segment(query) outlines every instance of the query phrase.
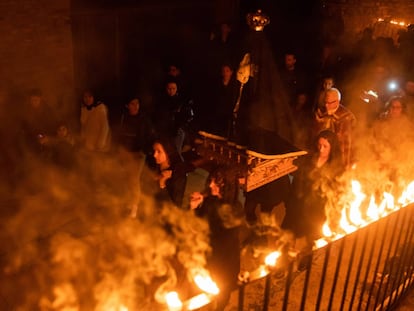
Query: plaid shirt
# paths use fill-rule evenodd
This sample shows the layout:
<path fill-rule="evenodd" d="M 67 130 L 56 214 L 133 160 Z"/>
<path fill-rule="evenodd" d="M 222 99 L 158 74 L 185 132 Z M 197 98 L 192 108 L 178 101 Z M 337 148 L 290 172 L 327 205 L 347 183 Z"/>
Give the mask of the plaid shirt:
<path fill-rule="evenodd" d="M 315 112 L 314 121 L 314 137 L 316 137 L 321 131 L 326 130 L 330 130 L 337 134 L 338 138 L 341 148 L 343 159 L 346 166 L 350 165 L 352 161 L 352 132 L 356 122 L 356 119 L 353 113 L 344 106 L 343 105 L 339 105 L 338 109 L 331 115 L 319 109 Z"/>

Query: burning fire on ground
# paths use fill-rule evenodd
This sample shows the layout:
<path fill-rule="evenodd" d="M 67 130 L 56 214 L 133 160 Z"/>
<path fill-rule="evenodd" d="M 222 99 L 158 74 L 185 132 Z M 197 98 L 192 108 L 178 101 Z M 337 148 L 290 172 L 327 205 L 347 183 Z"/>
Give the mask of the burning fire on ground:
<path fill-rule="evenodd" d="M 350 182 L 349 192 L 344 195 L 348 203 L 342 205 L 339 222 L 336 224 L 332 222 L 332 219 L 328 219 L 321 229 L 323 237 L 316 241 L 316 249 L 326 245 L 331 241 L 339 239 L 345 235 L 350 234 L 361 228 L 366 226 L 400 209 L 414 201 L 414 180 L 409 183 L 397 198 L 391 193 L 392 187 L 388 191 L 384 190 L 382 193 L 372 194 L 366 193 L 360 181 L 352 179 Z"/>
<path fill-rule="evenodd" d="M 125 175 L 131 171 L 125 163 L 120 163 L 115 159 L 93 159 L 97 169 L 89 169 L 87 173 L 59 172 L 48 167 L 37 165 L 34 171 L 44 181 L 23 180 L 15 195 L 19 204 L 19 212 L 9 218 L 0 237 L 7 240 L 8 251 L 3 254 L 0 288 L 0 300 L 5 299 L 18 310 L 69 311 L 92 310 L 96 311 L 175 310 L 191 310 L 210 302 L 219 290 L 206 269 L 206 258 L 210 251 L 208 236 L 209 231 L 207 222 L 190 212 L 165 204 L 161 206 L 150 196 L 143 197 L 136 218 L 130 218 L 124 210 L 131 196 Z M 96 186 L 90 193 L 91 184 Z M 114 174 L 113 166 L 119 168 Z"/>

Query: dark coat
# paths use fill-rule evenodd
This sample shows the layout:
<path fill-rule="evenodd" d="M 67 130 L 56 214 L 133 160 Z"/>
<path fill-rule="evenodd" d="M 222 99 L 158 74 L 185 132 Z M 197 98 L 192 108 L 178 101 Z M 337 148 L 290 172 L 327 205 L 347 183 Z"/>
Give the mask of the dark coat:
<path fill-rule="evenodd" d="M 203 204 L 195 211 L 198 216 L 203 217 L 208 221 L 210 230 L 210 244 L 212 248 L 212 254 L 208 260 L 208 266 L 213 278 L 218 284 L 219 288 L 224 289 L 231 289 L 235 288 L 240 268 L 239 226 L 230 226 L 227 220 L 225 209 L 230 206 L 217 197 L 209 195 L 205 198 Z M 236 207 L 230 207 L 231 213 L 238 214 Z"/>
<path fill-rule="evenodd" d="M 325 212 L 327 204 L 330 204 L 335 197 L 341 190 L 340 178 L 344 171 L 344 166 L 340 159 L 326 163 L 321 167 L 317 169 L 316 164 L 317 156 L 303 156 L 298 163 L 299 169 L 295 172 L 292 183 L 293 193 L 289 201 L 285 218 L 282 225 L 283 228 L 291 230 L 298 238 L 305 235 L 313 239 L 319 238 L 321 229 L 327 218 Z"/>
<path fill-rule="evenodd" d="M 147 154 L 151 151 L 152 147 L 152 143 L 154 139 L 155 135 L 155 131 L 152 125 L 150 118 L 141 112 L 136 115 L 131 115 L 127 112 L 122 115 L 120 124 L 116 134 L 117 143 L 118 143 L 127 150 L 132 152 L 136 152 L 141 151 Z"/>

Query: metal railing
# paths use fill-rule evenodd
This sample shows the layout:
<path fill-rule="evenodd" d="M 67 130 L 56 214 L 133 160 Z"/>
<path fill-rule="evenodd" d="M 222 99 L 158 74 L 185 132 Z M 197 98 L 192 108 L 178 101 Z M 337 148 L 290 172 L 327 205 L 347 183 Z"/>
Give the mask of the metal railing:
<path fill-rule="evenodd" d="M 324 247 L 312 251 L 308 256 L 309 263 L 306 269 L 301 271 L 297 269 L 298 259 L 287 261 L 282 270 L 279 268 L 264 277 L 239 285 L 237 306 L 238 310 L 335 310 L 389 310 L 401 299 L 414 284 L 414 205 L 412 204 L 335 241 L 329 243 Z"/>

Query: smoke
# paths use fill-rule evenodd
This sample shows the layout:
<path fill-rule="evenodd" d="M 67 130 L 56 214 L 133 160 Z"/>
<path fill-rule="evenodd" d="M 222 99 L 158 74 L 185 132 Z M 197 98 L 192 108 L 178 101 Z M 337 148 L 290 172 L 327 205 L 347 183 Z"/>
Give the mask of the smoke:
<path fill-rule="evenodd" d="M 373 198 L 378 205 L 384 198 L 384 193 L 390 193 L 394 198 L 396 204 L 406 187 L 414 180 L 414 164 L 412 160 L 414 153 L 414 144 L 413 125 L 405 115 L 397 119 L 393 119 L 375 120 L 371 126 L 360 127 L 354 136 L 354 153 L 355 165 L 337 180 L 339 188 L 331 189 L 327 190 L 326 196 L 329 202 L 325 208 L 328 218 L 328 222 L 332 225 L 337 225 L 343 208 L 349 206 L 350 202 L 354 200 L 355 196 L 352 191 L 351 180 L 359 181 L 362 187 L 361 190 L 366 196 L 359 210 L 364 214 L 368 208 L 371 198 Z"/>
<path fill-rule="evenodd" d="M 210 251 L 208 237 L 208 223 L 190 212 L 168 204 L 161 205 L 153 199 L 151 184 L 144 185 L 145 192 L 138 202 L 130 202 L 137 197 L 130 181 L 135 178 L 132 159 L 118 154 L 98 155 L 79 153 L 76 158 L 77 164 L 71 169 L 62 168 L 28 155 L 21 162 L 18 186 L 9 196 L 11 212 L 2 221 L 1 241 L 8 241 L 2 244 L 0 284 L 0 300 L 4 300 L 4 305 L 17 310 L 134 310 L 145 310 L 161 308 L 153 298 L 159 286 L 173 291 L 176 286 L 192 283 L 188 279 L 189 269 L 206 265 L 206 254 Z M 138 203 L 137 217 L 131 219 L 129 207 L 134 203 Z M 153 179 L 143 178 L 148 183 Z"/>

